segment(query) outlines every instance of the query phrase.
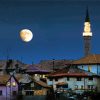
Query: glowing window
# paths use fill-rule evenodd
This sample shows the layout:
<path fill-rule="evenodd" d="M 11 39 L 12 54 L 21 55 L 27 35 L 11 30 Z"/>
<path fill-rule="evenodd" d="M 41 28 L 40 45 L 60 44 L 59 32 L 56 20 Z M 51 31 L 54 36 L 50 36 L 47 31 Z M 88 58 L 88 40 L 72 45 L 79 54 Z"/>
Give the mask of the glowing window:
<path fill-rule="evenodd" d="M 7 86 L 10 86 L 10 82 L 7 82 Z"/>
<path fill-rule="evenodd" d="M 14 82 L 12 82 L 12 86 L 16 86 L 16 83 Z"/>

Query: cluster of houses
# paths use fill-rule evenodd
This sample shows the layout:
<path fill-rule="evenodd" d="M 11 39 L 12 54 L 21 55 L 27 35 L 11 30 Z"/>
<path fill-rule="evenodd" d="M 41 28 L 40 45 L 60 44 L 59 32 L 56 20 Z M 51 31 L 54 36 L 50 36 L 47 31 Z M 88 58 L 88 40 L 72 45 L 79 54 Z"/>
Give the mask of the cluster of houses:
<path fill-rule="evenodd" d="M 47 85 L 45 81 L 47 81 L 42 79 L 45 79 L 45 74 L 46 76 L 49 72 L 49 71 L 41 69 L 37 67 L 36 67 L 33 65 L 19 64 L 19 62 L 16 62 L 10 59 L 5 63 L 7 64 L 3 63 L 0 67 L 0 100 L 9 100 L 13 99 L 16 100 L 13 98 L 17 98 L 18 95 L 26 95 L 30 96 L 37 95 L 46 95 L 48 89 L 52 88 L 51 87 Z"/>
<path fill-rule="evenodd" d="M 56 67 L 56 69 L 50 70 L 43 69 L 35 65 L 29 65 L 21 64 L 23 65 L 18 65 L 18 62 L 14 63 L 13 64 L 13 60 L 9 60 L 5 63 L 7 64 L 1 64 L 0 67 L 0 100 L 6 98 L 6 100 L 8 100 L 13 97 L 15 97 L 20 94 L 23 95 L 33 95 L 31 96 L 38 95 L 46 95 L 48 90 L 52 89 L 56 92 L 66 92 L 71 91 L 77 93 L 82 93 L 85 91 L 93 91 L 100 92 L 100 55 L 91 54 L 78 60 L 72 60 L 70 64 L 66 63 L 66 65 L 63 69 L 62 65 L 59 70 L 59 67 L 57 70 L 57 66 L 53 65 L 53 67 Z"/>

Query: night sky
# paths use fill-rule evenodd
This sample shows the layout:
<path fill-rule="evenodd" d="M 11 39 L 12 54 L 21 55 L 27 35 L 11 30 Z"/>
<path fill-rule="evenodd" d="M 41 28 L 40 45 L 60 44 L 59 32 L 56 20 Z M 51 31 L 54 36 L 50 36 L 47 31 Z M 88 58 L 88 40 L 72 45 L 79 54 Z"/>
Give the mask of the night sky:
<path fill-rule="evenodd" d="M 62 59 L 78 59 L 84 56 L 84 49 L 82 33 L 83 33 L 84 23 L 86 12 L 86 8 L 88 4 L 90 18 L 91 22 L 91 26 L 93 34 L 92 41 L 92 53 L 100 54 L 100 0 L 0 0 L 0 59 L 7 59 L 7 57 L 13 59 L 17 59 L 29 64 L 33 63 L 37 63 L 41 60 Z M 33 33 L 33 38 L 31 42 L 26 43 L 21 40 L 19 34 L 20 30 L 25 28 L 30 29 Z"/>

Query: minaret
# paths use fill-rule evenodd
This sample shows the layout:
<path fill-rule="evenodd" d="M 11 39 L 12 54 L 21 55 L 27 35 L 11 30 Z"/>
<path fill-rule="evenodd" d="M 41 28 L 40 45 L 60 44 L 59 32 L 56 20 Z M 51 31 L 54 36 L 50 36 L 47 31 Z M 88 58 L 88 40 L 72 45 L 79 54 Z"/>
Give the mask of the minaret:
<path fill-rule="evenodd" d="M 89 55 L 91 52 L 91 39 L 92 35 L 91 28 L 90 20 L 88 11 L 88 7 L 86 11 L 86 16 L 84 24 L 84 33 L 83 31 L 84 44 L 85 56 Z"/>

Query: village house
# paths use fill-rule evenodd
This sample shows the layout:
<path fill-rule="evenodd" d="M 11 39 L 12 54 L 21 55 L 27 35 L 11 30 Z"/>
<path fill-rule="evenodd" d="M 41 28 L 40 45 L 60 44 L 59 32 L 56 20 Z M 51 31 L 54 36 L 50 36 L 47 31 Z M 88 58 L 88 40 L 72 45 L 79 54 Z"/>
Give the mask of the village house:
<path fill-rule="evenodd" d="M 46 77 L 48 73 L 51 73 L 49 71 L 41 69 L 40 68 L 33 65 L 28 65 L 26 68 L 25 73 L 27 74 L 23 75 L 25 76 L 21 78 L 23 79 L 19 80 L 22 86 L 22 87 L 26 87 L 22 89 L 23 94 L 32 95 L 46 95 L 47 91 L 47 90 L 51 87 L 47 85 L 46 81 Z M 24 86 L 23 84 L 24 84 L 25 84 Z"/>
<path fill-rule="evenodd" d="M 36 80 L 41 80 L 46 82 L 46 77 L 50 72 L 50 71 L 42 69 L 36 66 L 32 65 L 28 65 L 26 68 L 25 74 L 26 72 L 28 74 Z"/>
<path fill-rule="evenodd" d="M 90 72 L 80 69 L 75 66 L 76 67 L 72 66 L 69 66 L 71 67 L 67 67 L 52 73 L 48 75 L 47 82 L 48 85 L 53 86 L 54 91 L 67 91 L 71 90 L 76 93 L 81 93 L 85 91 L 100 91 L 99 82 L 100 84 L 100 78 L 97 74 Z"/>
<path fill-rule="evenodd" d="M 78 60 L 74 60 L 72 64 L 73 66 L 77 66 L 77 67 L 87 71 L 95 73 L 99 75 L 100 75 L 100 54 L 91 54 L 89 55 L 84 57 Z"/>
<path fill-rule="evenodd" d="M 0 100 L 10 100 L 12 98 L 16 97 L 18 93 L 19 88 L 19 84 L 16 78 L 12 75 L 11 76 L 9 75 L 0 75 Z"/>
<path fill-rule="evenodd" d="M 36 80 L 29 75 L 27 74 L 17 74 L 15 75 L 0 75 L 0 100 L 9 100 L 13 98 L 13 99 L 18 97 L 18 95 L 28 96 L 41 95 L 46 95 L 48 90 L 52 87 L 49 86 L 44 82 L 40 80 Z"/>

